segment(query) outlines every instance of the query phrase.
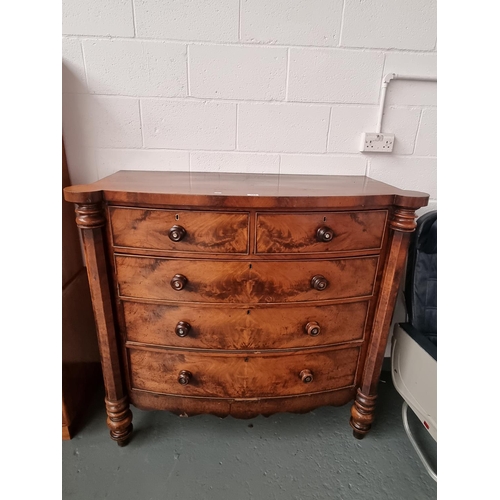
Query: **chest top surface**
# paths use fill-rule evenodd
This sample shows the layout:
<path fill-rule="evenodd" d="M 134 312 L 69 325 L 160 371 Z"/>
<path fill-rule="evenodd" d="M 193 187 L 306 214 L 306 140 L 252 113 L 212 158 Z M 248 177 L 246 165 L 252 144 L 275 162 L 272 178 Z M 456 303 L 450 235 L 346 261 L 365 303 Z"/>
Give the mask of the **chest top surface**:
<path fill-rule="evenodd" d="M 395 205 L 408 208 L 418 208 L 427 204 L 429 196 L 425 193 L 413 191 L 406 191 L 364 176 L 333 176 L 231 173 L 207 173 L 152 171 L 121 171 L 91 184 L 65 187 L 65 200 L 76 203 L 94 203 L 102 200 L 117 204 L 174 205 L 184 205 L 214 207 L 277 208 L 281 207 L 298 208 L 315 206 L 344 208 L 364 206 L 368 208 Z"/>

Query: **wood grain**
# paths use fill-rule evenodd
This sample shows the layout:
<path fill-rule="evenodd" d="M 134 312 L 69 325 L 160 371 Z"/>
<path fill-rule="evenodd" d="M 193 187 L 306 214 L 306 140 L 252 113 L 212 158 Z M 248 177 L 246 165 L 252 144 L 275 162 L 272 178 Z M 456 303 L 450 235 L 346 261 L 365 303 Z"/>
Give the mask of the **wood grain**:
<path fill-rule="evenodd" d="M 257 253 L 298 253 L 319 252 L 324 253 L 357 250 L 380 250 L 387 217 L 387 211 L 371 211 L 357 212 L 321 212 L 305 214 L 257 214 Z M 317 230 L 326 226 L 332 230 L 333 236 L 330 241 L 317 241 Z"/>
<path fill-rule="evenodd" d="M 268 398 L 238 399 L 177 396 L 153 393 L 131 388 L 130 395 L 132 403 L 138 408 L 145 410 L 167 410 L 183 417 L 209 413 L 221 417 L 231 416 L 237 418 L 244 419 L 253 418 L 259 415 L 269 416 L 279 412 L 305 413 L 324 405 L 340 406 L 352 401 L 355 395 L 355 387 L 346 388 L 311 394 Z"/>
<path fill-rule="evenodd" d="M 127 208 L 110 207 L 109 211 L 114 245 L 121 247 L 139 248 L 175 252 L 226 253 L 248 253 L 248 232 L 249 218 L 247 213 L 231 213 L 177 210 L 150 210 Z M 176 225 L 181 227 L 185 230 L 185 234 L 180 241 L 172 241 L 169 236 L 169 229 Z"/>
<path fill-rule="evenodd" d="M 400 276 L 403 272 L 410 232 L 414 230 L 415 210 L 427 204 L 428 194 L 404 190 L 364 177 L 340 176 L 313 176 L 123 171 L 90 185 L 64 188 L 65 199 L 77 203 L 77 224 L 82 228 L 105 381 L 108 422 L 112 438 L 123 444 L 132 432 L 129 399 L 140 408 L 170 410 L 185 416 L 206 412 L 243 418 L 280 411 L 304 412 L 325 404 L 342 404 L 354 399 L 350 421 L 357 438 L 366 435 L 374 418 L 377 386 Z"/>
<path fill-rule="evenodd" d="M 91 203 L 99 201 L 104 198 L 107 202 L 132 206 L 186 207 L 235 208 L 327 208 L 343 209 L 388 207 L 396 204 L 416 209 L 427 204 L 429 196 L 425 193 L 403 190 L 364 176 L 335 176 L 222 173 L 142 171 L 120 171 L 91 185 L 72 186 L 65 189 L 65 200 L 76 203 Z"/>
<path fill-rule="evenodd" d="M 116 255 L 115 262 L 120 296 L 174 301 L 248 303 L 277 303 L 301 301 L 315 301 L 368 296 L 372 294 L 379 257 L 302 261 L 273 262 L 215 261 L 210 262 L 193 260 L 135 257 Z M 312 288 L 311 279 L 320 273 L 330 282 L 326 288 L 320 291 Z M 187 278 L 185 286 L 180 290 L 174 290 L 169 284 L 174 276 L 179 274 Z"/>
<path fill-rule="evenodd" d="M 156 393 L 211 397 L 236 398 L 270 397 L 276 395 L 278 386 L 280 396 L 319 392 L 346 387 L 353 384 L 358 360 L 359 348 L 350 348 L 334 350 L 318 350 L 305 354 L 301 353 L 273 354 L 260 355 L 249 353 L 238 354 L 212 353 L 205 353 L 129 348 L 131 387 Z M 189 384 L 183 385 L 178 382 L 178 375 L 183 370 L 189 371 L 193 376 Z M 314 376 L 314 381 L 306 384 L 301 381 L 299 374 L 304 369 L 310 370 Z"/>
<path fill-rule="evenodd" d="M 234 350 L 246 350 L 299 348 L 329 345 L 363 339 L 364 329 L 367 317 L 368 301 L 322 306 L 266 307 L 207 307 L 188 305 L 163 305 L 124 301 L 122 305 L 126 328 L 126 340 L 134 342 L 175 347 Z M 175 332 L 177 324 L 182 321 L 190 324 L 189 334 L 180 338 Z M 307 335 L 306 324 L 314 321 L 320 325 L 320 333 L 316 336 Z"/>

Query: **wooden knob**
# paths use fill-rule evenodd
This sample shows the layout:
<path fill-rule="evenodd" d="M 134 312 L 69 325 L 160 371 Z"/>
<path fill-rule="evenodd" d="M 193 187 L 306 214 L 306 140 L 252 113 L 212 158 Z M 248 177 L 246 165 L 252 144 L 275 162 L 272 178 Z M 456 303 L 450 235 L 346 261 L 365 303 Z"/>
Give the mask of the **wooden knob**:
<path fill-rule="evenodd" d="M 179 372 L 178 378 L 178 382 L 182 385 L 186 385 L 190 383 L 192 376 L 191 372 L 190 372 L 186 370 L 183 370 Z"/>
<path fill-rule="evenodd" d="M 175 242 L 181 241 L 184 237 L 186 235 L 186 231 L 183 227 L 178 225 L 174 225 L 169 231 L 168 235 L 171 240 Z"/>
<path fill-rule="evenodd" d="M 178 291 L 182 290 L 185 286 L 188 280 L 187 279 L 184 275 L 180 274 L 176 274 L 172 279 L 170 283 L 173 289 L 177 291 Z"/>
<path fill-rule="evenodd" d="M 316 239 L 321 242 L 328 242 L 332 240 L 334 235 L 333 231 L 330 227 L 323 226 L 319 228 L 318 229 L 316 233 Z"/>
<path fill-rule="evenodd" d="M 307 369 L 305 369 L 300 372 L 299 376 L 303 383 L 309 383 L 313 381 L 313 375 L 311 371 Z"/>
<path fill-rule="evenodd" d="M 320 331 L 320 325 L 316 322 L 311 322 L 307 323 L 305 328 L 308 335 L 312 336 L 316 336 L 319 335 Z"/>
<path fill-rule="evenodd" d="M 327 288 L 328 284 L 327 280 L 324 276 L 320 275 L 315 275 L 311 280 L 311 287 L 319 291 L 321 291 Z"/>
<path fill-rule="evenodd" d="M 188 323 L 183 321 L 179 321 L 175 328 L 175 332 L 177 336 L 182 337 L 183 337 L 187 336 L 192 326 Z"/>

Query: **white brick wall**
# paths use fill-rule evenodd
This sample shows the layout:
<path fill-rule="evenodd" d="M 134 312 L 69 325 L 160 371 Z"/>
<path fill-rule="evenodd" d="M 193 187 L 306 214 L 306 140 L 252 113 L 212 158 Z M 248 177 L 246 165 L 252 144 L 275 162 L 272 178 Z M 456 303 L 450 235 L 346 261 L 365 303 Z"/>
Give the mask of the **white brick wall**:
<path fill-rule="evenodd" d="M 393 154 L 363 154 L 358 151 L 361 133 L 375 130 L 382 76 L 390 72 L 436 77 L 436 0 L 373 0 L 369 1 L 349 0 L 63 0 L 63 131 L 71 177 L 74 183 L 92 182 L 120 169 L 138 169 L 350 175 L 368 175 L 403 188 L 427 191 L 432 197 L 430 208 L 436 208 L 436 146 L 437 118 L 436 83 L 393 81 L 388 89 L 383 131 L 395 133 L 396 140 Z"/>

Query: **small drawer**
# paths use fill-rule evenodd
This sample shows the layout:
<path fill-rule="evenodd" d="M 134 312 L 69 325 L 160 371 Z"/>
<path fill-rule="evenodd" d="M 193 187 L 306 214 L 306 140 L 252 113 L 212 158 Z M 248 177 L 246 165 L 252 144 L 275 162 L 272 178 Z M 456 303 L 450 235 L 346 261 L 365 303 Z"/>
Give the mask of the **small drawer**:
<path fill-rule="evenodd" d="M 225 213 L 219 212 L 185 211 L 110 207 L 109 214 L 112 230 L 113 246 L 118 247 L 168 251 L 173 252 L 219 253 L 237 253 L 244 254 L 248 253 L 248 237 L 249 217 L 247 213 Z"/>
<path fill-rule="evenodd" d="M 129 348 L 130 379 L 132 388 L 158 393 L 178 395 L 227 398 L 277 397 L 326 391 L 350 386 L 354 384 L 359 352 L 359 346 L 335 350 L 318 350 L 306 353 L 254 354 L 247 353 L 227 354 L 204 352 L 156 350 Z"/>
<path fill-rule="evenodd" d="M 295 214 L 275 214 L 261 213 L 257 214 L 256 237 L 256 253 L 280 253 L 284 254 L 303 253 L 316 253 L 341 252 L 363 250 L 380 250 L 387 218 L 387 211 L 362 211 Z"/>
<path fill-rule="evenodd" d="M 301 306 L 291 307 L 259 306 L 250 308 L 236 307 L 194 307 L 187 305 L 163 305 L 124 301 L 123 308 L 127 340 L 146 344 L 177 347 L 211 349 L 238 350 L 282 349 L 321 346 L 363 340 L 369 301 L 321 306 Z"/>
<path fill-rule="evenodd" d="M 314 301 L 371 296 L 374 288 L 379 256 L 340 259 L 272 262 L 268 261 L 258 261 L 254 263 L 243 261 L 205 261 L 201 260 L 137 257 L 122 255 L 114 255 L 120 296 L 125 297 L 187 302 L 262 303 L 274 303 Z"/>

